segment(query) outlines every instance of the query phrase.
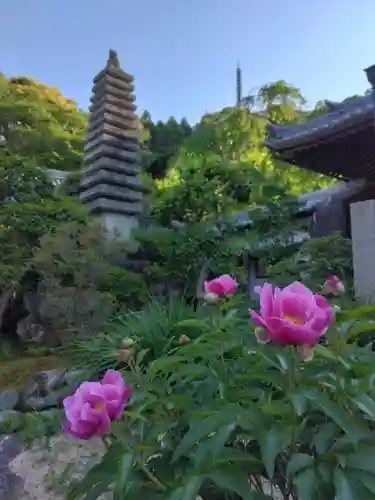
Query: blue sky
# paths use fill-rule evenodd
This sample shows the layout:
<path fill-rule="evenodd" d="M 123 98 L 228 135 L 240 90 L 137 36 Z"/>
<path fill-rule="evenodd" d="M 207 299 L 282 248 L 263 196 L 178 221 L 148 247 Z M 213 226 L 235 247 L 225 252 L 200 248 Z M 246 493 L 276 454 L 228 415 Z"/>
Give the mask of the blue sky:
<path fill-rule="evenodd" d="M 363 69 L 375 62 L 375 0 L 316 0 L 312 1 L 282 0 L 63 0 L 0 0 L 0 70 L 8 76 L 28 75 L 59 89 L 67 96 L 76 100 L 81 107 L 87 107 L 94 75 L 105 65 L 109 48 L 117 51 L 124 69 L 135 76 L 137 101 L 140 110 L 148 109 L 154 119 L 165 119 L 172 115 L 195 122 L 207 111 L 214 111 L 235 102 L 235 72 L 237 60 L 241 61 L 244 91 L 278 79 L 284 79 L 299 87 L 311 103 L 323 98 L 339 100 L 355 93 L 362 93 L 368 86 Z"/>

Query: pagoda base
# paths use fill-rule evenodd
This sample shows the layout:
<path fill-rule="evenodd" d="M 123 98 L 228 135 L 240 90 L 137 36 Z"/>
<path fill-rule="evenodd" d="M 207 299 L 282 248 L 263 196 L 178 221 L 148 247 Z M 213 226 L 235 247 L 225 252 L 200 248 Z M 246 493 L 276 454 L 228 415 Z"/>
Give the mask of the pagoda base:
<path fill-rule="evenodd" d="M 107 233 L 107 237 L 112 240 L 116 240 L 120 242 L 129 242 L 134 243 L 133 231 L 139 228 L 139 216 L 137 215 L 133 216 L 124 214 L 112 213 L 102 213 L 97 215 L 96 214 L 97 219 L 101 224 Z"/>

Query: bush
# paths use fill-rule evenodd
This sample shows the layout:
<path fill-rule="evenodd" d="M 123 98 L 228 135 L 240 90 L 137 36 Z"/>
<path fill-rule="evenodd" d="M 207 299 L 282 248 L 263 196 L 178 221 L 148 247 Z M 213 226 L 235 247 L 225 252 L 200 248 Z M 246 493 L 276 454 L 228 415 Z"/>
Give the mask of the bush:
<path fill-rule="evenodd" d="M 279 262 L 270 268 L 269 278 L 272 282 L 277 283 L 283 286 L 294 280 L 302 280 L 307 286 L 314 287 L 318 284 L 323 282 L 326 277 L 332 274 L 339 275 L 346 283 L 347 288 L 350 288 L 352 277 L 352 258 L 351 241 L 345 238 L 339 233 L 334 233 L 328 236 L 320 238 L 313 238 L 304 243 L 292 256 Z"/>
<path fill-rule="evenodd" d="M 131 309 L 129 310 L 137 309 L 146 303 L 149 297 L 148 288 L 145 281 L 141 275 L 132 271 L 122 268 L 110 267 L 103 284 L 101 290 L 110 293 L 121 308 Z"/>
<path fill-rule="evenodd" d="M 107 279 L 107 275 L 110 269 L 110 265 L 106 257 L 105 236 L 100 226 L 93 224 L 88 225 L 71 221 L 61 226 L 53 233 L 46 234 L 41 238 L 40 243 L 34 254 L 33 265 L 38 274 L 38 292 L 40 299 L 36 313 L 41 324 L 47 328 L 50 336 L 55 335 L 57 343 L 65 343 L 74 335 L 94 335 L 99 332 L 105 322 L 113 311 L 115 306 L 113 298 L 109 293 L 101 290 Z"/>
<path fill-rule="evenodd" d="M 369 306 L 341 312 L 320 345 L 315 346 L 315 358 L 309 363 L 302 360 L 293 346 L 258 345 L 248 322 L 243 320 L 232 299 L 213 306 L 207 305 L 195 312 L 180 302 L 161 304 L 154 302 L 142 313 L 126 317 L 119 329 L 114 329 L 112 344 L 104 337 L 95 345 L 86 343 L 85 355 L 80 357 L 80 366 L 94 366 L 96 372 L 119 365 L 118 353 L 124 343 L 129 347 L 129 336 L 133 339 L 132 354 L 124 365 L 125 379 L 133 384 L 133 397 L 120 422 L 113 422 L 111 435 L 104 437 L 108 449 L 100 464 L 91 469 L 80 483 L 72 483 L 68 498 L 98 498 L 101 493 L 112 489 L 119 498 L 135 498 L 194 500 L 199 496 L 205 500 L 230 498 L 247 499 L 279 498 L 305 500 L 320 498 L 342 500 L 375 498 L 375 476 L 372 463 L 375 451 L 375 395 L 372 345 L 359 345 L 364 333 L 374 327 L 375 307 Z"/>

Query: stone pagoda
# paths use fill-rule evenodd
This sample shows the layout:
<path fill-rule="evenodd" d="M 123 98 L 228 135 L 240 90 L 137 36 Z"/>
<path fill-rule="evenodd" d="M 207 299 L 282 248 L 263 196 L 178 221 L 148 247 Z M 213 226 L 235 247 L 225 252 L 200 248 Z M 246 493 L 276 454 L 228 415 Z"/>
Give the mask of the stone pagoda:
<path fill-rule="evenodd" d="M 87 134 L 84 149 L 84 174 L 80 186 L 80 198 L 89 208 L 92 213 L 97 214 L 107 231 L 116 235 L 123 240 L 130 240 L 132 229 L 136 228 L 143 208 L 143 197 L 145 190 L 142 185 L 139 175 L 141 169 L 140 162 L 139 125 L 135 112 L 133 77 L 121 69 L 116 52 L 110 50 L 106 67 L 94 78 Z"/>

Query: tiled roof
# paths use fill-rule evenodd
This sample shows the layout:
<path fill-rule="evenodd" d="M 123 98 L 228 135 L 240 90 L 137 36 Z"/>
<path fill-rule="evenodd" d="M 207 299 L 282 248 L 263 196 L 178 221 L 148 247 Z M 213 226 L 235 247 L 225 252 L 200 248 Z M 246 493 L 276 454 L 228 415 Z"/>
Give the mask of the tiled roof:
<path fill-rule="evenodd" d="M 345 192 L 347 196 L 359 190 L 363 186 L 365 181 L 361 180 L 344 183 L 340 182 L 328 188 L 322 189 L 316 191 L 305 193 L 297 198 L 297 202 L 299 206 L 299 213 L 313 213 L 318 206 L 333 197 L 343 195 L 345 198 Z M 241 227 L 248 227 L 251 221 L 248 211 L 244 210 L 235 213 L 230 219 L 232 223 Z"/>
<path fill-rule="evenodd" d="M 313 118 L 306 123 L 286 126 L 269 125 L 269 139 L 265 140 L 265 145 L 274 150 L 284 149 L 315 140 L 356 125 L 373 116 L 374 108 L 374 98 L 371 92 L 367 95 L 345 100 L 341 103 L 328 102 L 328 107 L 332 110 L 323 115 Z"/>

